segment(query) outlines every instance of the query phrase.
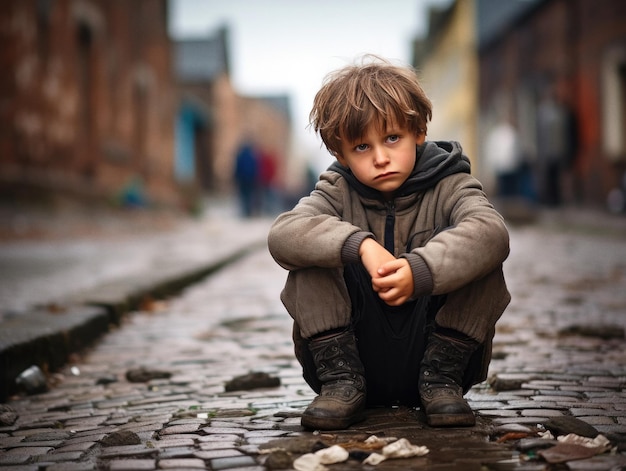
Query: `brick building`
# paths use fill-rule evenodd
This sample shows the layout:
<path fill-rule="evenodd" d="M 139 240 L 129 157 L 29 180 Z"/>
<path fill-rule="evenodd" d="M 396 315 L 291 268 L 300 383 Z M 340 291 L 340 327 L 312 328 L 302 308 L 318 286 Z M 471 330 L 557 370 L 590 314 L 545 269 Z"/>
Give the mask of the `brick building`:
<path fill-rule="evenodd" d="M 176 166 L 180 181 L 197 181 L 205 192 L 229 193 L 232 189 L 234 162 L 238 148 L 243 141 L 250 141 L 257 147 L 276 157 L 278 179 L 286 166 L 291 130 L 288 96 L 283 95 L 262 97 L 258 96 L 241 96 L 234 90 L 230 78 L 228 29 L 222 27 L 206 37 L 181 39 L 174 42 L 174 68 L 179 90 L 176 133 Z"/>
<path fill-rule="evenodd" d="M 6 193 L 39 189 L 101 199 L 118 196 L 126 189 L 133 188 L 151 201 L 166 204 L 178 204 L 178 195 L 174 171 L 174 126 L 175 90 L 172 75 L 170 44 L 167 29 L 167 0 L 7 0 L 0 3 L 0 101 L 0 188 Z"/>
<path fill-rule="evenodd" d="M 545 192 L 565 204 L 604 207 L 611 190 L 619 186 L 626 173 L 626 20 L 626 3 L 620 0 L 454 0 L 444 9 L 431 9 L 427 38 L 416 40 L 414 62 L 422 76 L 425 88 L 436 104 L 428 137 L 460 140 L 472 159 L 479 177 L 493 187 L 492 171 L 485 161 L 486 143 L 491 130 L 503 119 L 510 120 L 516 128 L 522 143 L 522 150 L 532 182 L 524 185 L 526 195 L 545 203 Z M 557 142 L 555 133 L 542 139 L 539 111 L 543 101 L 551 93 L 570 109 L 574 121 L 569 157 L 558 177 L 550 182 L 542 172 L 541 141 Z"/>
<path fill-rule="evenodd" d="M 604 206 L 609 192 L 618 185 L 626 169 L 626 20 L 626 3 L 621 0 L 530 0 L 522 1 L 478 0 L 480 83 L 480 105 L 482 122 L 489 122 L 498 109 L 506 109 L 513 117 L 518 127 L 528 155 L 534 166 L 538 164 L 538 132 L 537 114 L 542 98 L 548 93 L 553 93 L 569 106 L 574 114 L 577 146 L 572 156 L 572 167 L 561 175 L 563 185 L 559 191 L 564 202 L 600 206 Z"/>
<path fill-rule="evenodd" d="M 476 16 L 474 0 L 460 0 L 453 2 L 447 9 L 431 8 L 429 12 L 429 31 L 426 37 L 415 41 L 412 62 L 418 71 L 422 85 L 434 105 L 432 122 L 428 125 L 428 138 L 432 140 L 458 140 L 472 163 L 472 171 L 478 174 L 482 173 L 478 150 L 478 107 L 477 92 L 479 80 L 476 37 Z"/>

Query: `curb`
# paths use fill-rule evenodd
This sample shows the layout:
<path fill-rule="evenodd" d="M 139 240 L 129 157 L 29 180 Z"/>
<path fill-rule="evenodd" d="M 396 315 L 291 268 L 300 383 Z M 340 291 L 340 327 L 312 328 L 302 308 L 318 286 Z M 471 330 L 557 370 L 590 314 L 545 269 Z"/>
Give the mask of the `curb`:
<path fill-rule="evenodd" d="M 48 309 L 39 308 L 23 315 L 2 322 L 2 330 L 0 334 L 0 403 L 4 402 L 19 390 L 15 380 L 19 374 L 31 366 L 37 366 L 46 373 L 56 370 L 65 365 L 71 355 L 89 346 L 114 326 L 119 325 L 122 319 L 131 312 L 140 308 L 144 302 L 154 299 L 161 299 L 175 294 L 230 264 L 263 247 L 266 241 L 256 241 L 214 260 L 193 266 L 172 267 L 163 272 L 146 274 L 140 279 L 136 277 L 121 278 L 80 293 L 68 299 L 66 304 Z"/>

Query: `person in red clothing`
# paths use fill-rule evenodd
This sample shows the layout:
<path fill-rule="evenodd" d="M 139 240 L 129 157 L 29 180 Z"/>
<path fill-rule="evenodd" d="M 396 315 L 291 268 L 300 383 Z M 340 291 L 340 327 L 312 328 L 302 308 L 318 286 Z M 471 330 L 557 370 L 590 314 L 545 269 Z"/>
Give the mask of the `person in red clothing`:
<path fill-rule="evenodd" d="M 275 183 L 277 172 L 277 159 L 274 153 L 267 149 L 261 149 L 259 153 L 259 181 L 261 197 L 261 208 L 263 213 L 268 214 L 275 214 L 277 211 L 277 197 Z"/>

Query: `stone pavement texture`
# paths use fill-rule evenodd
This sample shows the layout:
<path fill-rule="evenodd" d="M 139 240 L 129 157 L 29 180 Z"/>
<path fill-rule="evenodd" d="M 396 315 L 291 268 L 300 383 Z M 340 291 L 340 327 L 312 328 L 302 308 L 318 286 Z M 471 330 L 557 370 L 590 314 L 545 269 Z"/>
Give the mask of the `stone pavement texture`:
<path fill-rule="evenodd" d="M 419 410 L 401 408 L 368 410 L 367 419 L 345 431 L 308 433 L 299 426 L 299 416 L 314 395 L 301 378 L 301 371 L 293 356 L 289 319 L 277 297 L 287 274 L 272 261 L 264 247 L 248 252 L 187 287 L 183 292 L 163 299 L 152 298 L 119 317 L 118 326 L 69 359 L 61 369 L 48 375 L 48 392 L 12 396 L 0 409 L 0 470 L 114 470 L 197 469 L 251 471 L 267 469 L 304 469 L 293 458 L 339 443 L 351 452 L 349 461 L 325 466 L 329 469 L 542 470 L 613 470 L 626 468 L 626 344 L 624 337 L 626 302 L 626 226 L 619 220 L 551 212 L 537 224 L 511 228 L 512 253 L 504 268 L 513 300 L 498 326 L 489 381 L 473 388 L 467 396 L 478 417 L 477 426 L 466 429 L 429 429 Z M 426 456 L 387 460 L 376 466 L 361 464 L 375 446 L 364 443 L 373 434 L 381 439 L 404 438 L 429 450 Z M 546 429 L 560 436 L 572 431 L 578 435 L 602 434 L 610 440 L 612 450 L 593 456 L 598 450 L 581 454 L 580 446 L 568 445 L 542 450 L 551 441 L 535 438 Z M 280 381 L 276 386 L 230 390 L 231 380 L 255 372 Z M 266 232 L 269 221 L 230 221 L 252 241 Z M 206 236 L 207 246 L 232 242 Z M 188 246 L 190 251 L 201 250 L 201 244 Z"/>
<path fill-rule="evenodd" d="M 208 209 L 201 219 L 163 217 L 156 221 L 144 213 L 126 213 L 119 215 L 98 212 L 71 216 L 64 213 L 58 218 L 48 218 L 28 212 L 22 218 L 38 237 L 0 242 L 0 402 L 14 390 L 14 379 L 21 372 L 33 364 L 53 370 L 64 364 L 72 352 L 90 344 L 112 325 L 117 325 L 126 313 L 149 303 L 155 298 L 167 296 L 204 277 L 225 264 L 264 244 L 269 221 L 260 219 L 242 222 L 235 217 L 236 209 L 227 202 L 219 202 Z M 15 216 L 9 219 L 5 214 L 15 227 Z"/>

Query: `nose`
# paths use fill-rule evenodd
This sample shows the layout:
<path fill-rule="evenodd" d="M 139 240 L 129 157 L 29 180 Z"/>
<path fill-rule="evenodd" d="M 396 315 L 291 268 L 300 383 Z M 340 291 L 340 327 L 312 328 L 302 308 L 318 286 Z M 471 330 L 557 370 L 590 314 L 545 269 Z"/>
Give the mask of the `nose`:
<path fill-rule="evenodd" d="M 380 167 L 384 166 L 389 163 L 389 159 L 386 150 L 382 147 L 378 147 L 374 149 L 374 164 L 376 167 Z"/>

